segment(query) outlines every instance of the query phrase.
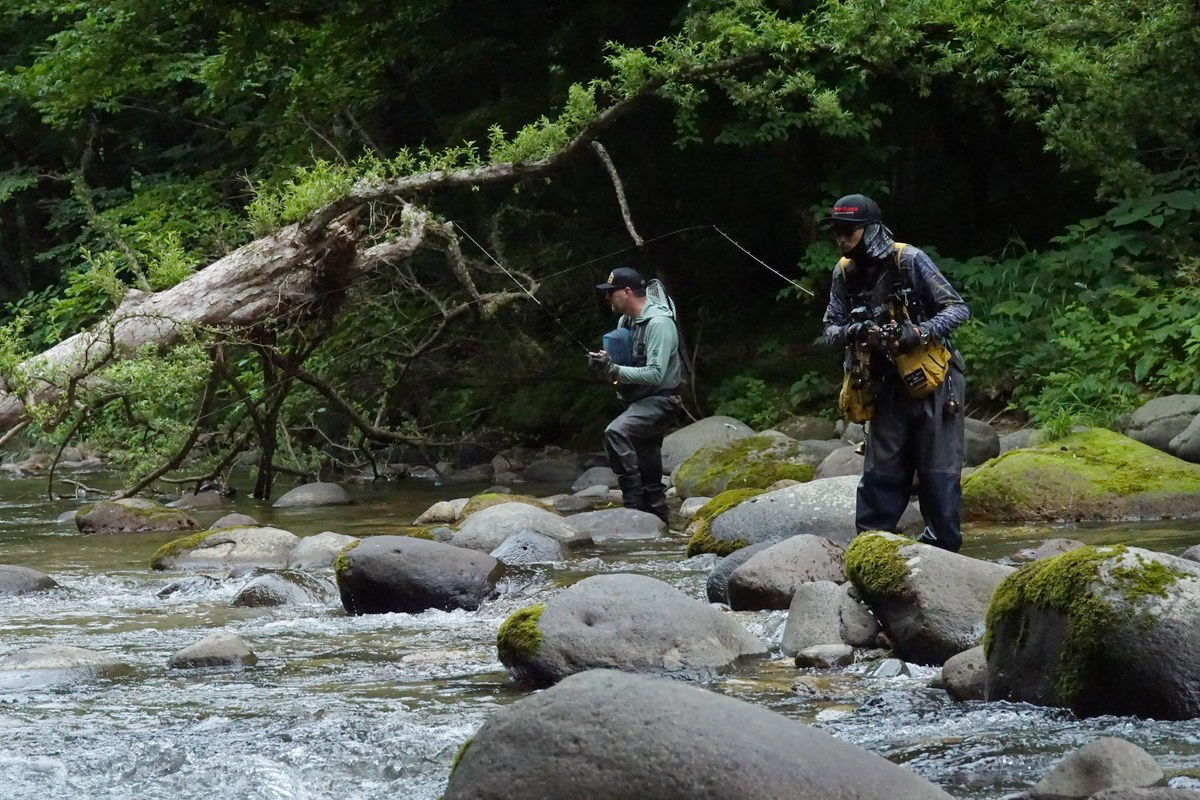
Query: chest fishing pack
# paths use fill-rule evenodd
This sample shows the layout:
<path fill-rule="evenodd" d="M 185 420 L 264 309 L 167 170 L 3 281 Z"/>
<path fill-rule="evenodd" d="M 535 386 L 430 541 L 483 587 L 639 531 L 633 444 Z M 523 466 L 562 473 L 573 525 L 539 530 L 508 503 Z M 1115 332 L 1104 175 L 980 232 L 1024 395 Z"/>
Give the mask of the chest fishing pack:
<path fill-rule="evenodd" d="M 887 349 L 909 397 L 917 399 L 928 397 L 946 380 L 954 354 L 939 337 L 931 337 L 929 341 L 902 353 L 893 345 Z M 894 246 L 894 256 L 900 283 L 898 289 L 891 292 L 890 302 L 883 303 L 872 310 L 870 305 L 854 309 L 851 314 L 855 322 L 870 321 L 881 327 L 885 339 L 899 330 L 900 323 L 906 321 L 916 324 L 921 321 L 913 311 L 915 284 L 910 266 L 903 265 L 901 257 L 905 244 L 897 242 Z M 849 344 L 845 365 L 845 372 L 838 402 L 840 411 L 853 422 L 864 422 L 874 417 L 874 398 L 869 385 L 870 343 Z M 851 259 L 841 258 L 837 265 L 844 275 Z"/>

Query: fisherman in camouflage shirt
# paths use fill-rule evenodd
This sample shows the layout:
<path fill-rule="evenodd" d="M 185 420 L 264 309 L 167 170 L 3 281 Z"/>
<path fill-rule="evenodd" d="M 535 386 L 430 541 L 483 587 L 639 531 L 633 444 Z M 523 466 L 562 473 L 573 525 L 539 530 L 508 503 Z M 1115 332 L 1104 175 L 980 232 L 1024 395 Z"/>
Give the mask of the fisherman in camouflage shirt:
<path fill-rule="evenodd" d="M 949 347 L 953 357 L 945 380 L 929 397 L 911 398 L 885 346 L 872 344 L 869 383 L 875 402 L 875 414 L 869 423 L 863 475 L 857 493 L 856 524 L 857 531 L 880 530 L 895 532 L 909 501 L 914 471 L 919 481 L 918 496 L 925 527 L 918 539 L 954 552 L 961 546 L 960 483 L 964 449 L 965 364 L 948 336 L 970 316 L 968 307 L 927 255 L 917 247 L 896 245 L 876 203 L 863 195 L 851 195 L 838 200 L 826 222 L 831 224 L 844 260 L 834 269 L 828 307 L 824 316 L 824 340 L 839 349 L 860 341 L 878 342 L 878 320 L 854 321 L 851 313 L 856 307 L 874 311 L 892 305 L 897 319 L 902 317 L 894 306 L 907 297 L 908 320 L 902 322 L 897 348 L 904 353 L 936 339 Z"/>

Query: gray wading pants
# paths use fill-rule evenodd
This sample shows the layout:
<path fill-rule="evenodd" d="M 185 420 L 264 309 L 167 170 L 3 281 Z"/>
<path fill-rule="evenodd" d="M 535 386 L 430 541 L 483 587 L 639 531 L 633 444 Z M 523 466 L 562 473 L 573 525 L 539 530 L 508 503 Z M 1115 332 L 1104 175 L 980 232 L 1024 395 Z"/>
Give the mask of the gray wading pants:
<path fill-rule="evenodd" d="M 857 491 L 856 527 L 859 532 L 874 530 L 895 532 L 909 501 L 914 471 L 918 478 L 918 497 L 925 528 L 919 539 L 951 551 L 957 551 L 961 547 L 960 504 L 961 497 L 960 478 L 964 455 L 965 377 L 958 368 L 952 367 L 945 382 L 929 397 L 919 400 L 910 399 L 898 381 L 887 381 L 876 395 L 876 413 L 870 424 L 865 453 L 864 472 Z M 945 404 L 952 391 L 960 409 L 951 415 L 945 412 Z"/>
<path fill-rule="evenodd" d="M 605 447 L 610 467 L 616 475 L 622 493 L 624 506 L 650 512 L 658 516 L 666 522 L 669 514 L 662 477 L 661 448 L 665 431 L 674 424 L 682 407 L 681 399 L 677 396 L 651 396 L 633 402 L 607 426 L 604 432 Z"/>

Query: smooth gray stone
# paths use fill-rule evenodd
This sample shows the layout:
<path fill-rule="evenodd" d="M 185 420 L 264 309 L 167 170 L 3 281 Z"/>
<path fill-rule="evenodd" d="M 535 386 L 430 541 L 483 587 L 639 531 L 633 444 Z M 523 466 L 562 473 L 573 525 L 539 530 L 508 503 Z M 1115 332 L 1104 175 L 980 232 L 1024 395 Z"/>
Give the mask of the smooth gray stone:
<path fill-rule="evenodd" d="M 489 552 L 500 546 L 510 535 L 525 530 L 532 530 L 555 539 L 566 547 L 576 547 L 592 543 L 587 535 L 577 530 L 568 520 L 553 512 L 520 502 L 509 502 L 489 507 L 470 515 L 461 522 L 451 541 L 455 546 Z"/>
<path fill-rule="evenodd" d="M 489 555 L 509 566 L 562 562 L 566 556 L 561 543 L 553 538 L 532 530 L 523 530 L 511 535 Z"/>
<path fill-rule="evenodd" d="M 596 544 L 625 541 L 657 539 L 667 531 L 667 526 L 656 515 L 643 511 L 626 508 L 614 508 L 582 513 L 570 517 L 570 524 L 579 532 L 588 537 Z"/>
<path fill-rule="evenodd" d="M 801 534 L 783 540 L 754 555 L 730 574 L 727 589 L 730 607 L 735 610 L 788 609 L 797 587 L 813 581 L 844 582 L 843 561 L 844 549 L 825 537 Z"/>
<path fill-rule="evenodd" d="M 664 437 L 662 448 L 663 471 L 670 474 L 697 450 L 704 446 L 723 443 L 754 435 L 753 429 L 736 419 L 724 416 L 713 416 L 702 419 Z"/>
<path fill-rule="evenodd" d="M 555 687 L 520 700 L 495 712 L 465 747 L 447 785 L 443 800 L 802 800 L 809 798 L 848 800 L 953 800 L 923 778 L 863 749 L 759 706 L 683 683 L 599 669 L 567 679 Z"/>
<path fill-rule="evenodd" d="M 11 597 L 54 588 L 59 585 L 53 578 L 36 570 L 21 566 L 0 564 L 0 597 Z"/>
<path fill-rule="evenodd" d="M 1102 736 L 1070 754 L 1032 788 L 1031 793 L 1036 800 L 1072 800 L 1090 797 L 1098 792 L 1114 787 L 1147 788 L 1164 781 L 1164 773 L 1152 757 L 1141 748 L 1123 739 Z"/>
<path fill-rule="evenodd" d="M 890 658 L 884 658 L 871 663 L 863 673 L 864 677 L 884 679 L 894 678 L 911 675 L 907 664 L 900 659 Z"/>
<path fill-rule="evenodd" d="M 958 654 L 947 660 L 942 669 L 942 682 L 946 691 L 956 700 L 984 700 L 986 696 L 987 665 L 982 646 L 978 646 Z"/>
<path fill-rule="evenodd" d="M 331 531 L 324 531 L 313 536 L 301 537 L 289 553 L 286 565 L 288 569 L 317 569 L 330 567 L 337 555 L 349 545 L 359 541 L 359 538 Z"/>
<path fill-rule="evenodd" d="M 326 482 L 314 482 L 296 487 L 284 494 L 273 503 L 273 507 L 280 508 L 302 508 L 350 504 L 352 500 L 348 493 L 339 484 Z"/>
<path fill-rule="evenodd" d="M 823 644 L 806 648 L 796 655 L 795 662 L 798 667 L 806 667 L 824 669 L 846 666 L 854 662 L 854 649 L 848 645 L 842 644 Z"/>
<path fill-rule="evenodd" d="M 221 632 L 212 634 L 197 642 L 176 652 L 168 659 L 168 667 L 172 669 L 187 669 L 221 667 L 243 667 L 254 666 L 257 662 L 257 657 L 243 640 L 235 635 Z"/>

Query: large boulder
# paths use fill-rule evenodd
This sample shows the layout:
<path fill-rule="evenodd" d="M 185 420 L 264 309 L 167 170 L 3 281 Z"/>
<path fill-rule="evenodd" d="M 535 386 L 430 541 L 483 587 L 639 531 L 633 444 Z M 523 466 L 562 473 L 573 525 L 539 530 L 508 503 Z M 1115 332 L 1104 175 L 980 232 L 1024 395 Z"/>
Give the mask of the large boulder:
<path fill-rule="evenodd" d="M 116 500 L 103 500 L 79 508 L 75 516 L 75 523 L 78 530 L 84 533 L 104 533 L 193 530 L 198 527 L 196 520 L 184 511 L 170 508 L 155 502 L 139 498 L 125 498 Z"/>
<path fill-rule="evenodd" d="M 595 668 L 612 668 L 642 672 L 706 673 L 726 666 L 741 657 L 765 653 L 764 645 L 730 616 L 653 578 L 628 573 L 590 576 L 540 604 L 516 611 L 501 626 L 497 639 L 498 656 L 515 678 L 537 685 L 550 685 L 573 673 Z"/>
<path fill-rule="evenodd" d="M 663 521 L 653 514 L 643 511 L 621 507 L 596 511 L 585 512 L 571 516 L 569 522 L 574 529 L 597 544 L 630 540 L 656 539 L 667 531 L 667 526 Z"/>
<path fill-rule="evenodd" d="M 514 503 L 520 503 L 545 510 L 549 510 L 546 504 L 531 496 L 509 492 L 495 491 L 498 487 L 492 487 L 492 490 L 472 496 L 459 506 L 456 511 L 456 519 L 462 520 L 480 511 L 499 505 Z M 450 501 L 453 505 L 456 501 Z"/>
<path fill-rule="evenodd" d="M 787 609 L 797 588 L 812 581 L 831 581 L 840 583 L 845 580 L 843 569 L 843 548 L 825 537 L 802 534 L 784 540 L 761 551 L 733 570 L 729 577 L 727 591 L 730 607 L 735 610 Z"/>
<path fill-rule="evenodd" d="M 683 462 L 674 474 L 674 483 L 679 496 L 683 498 L 700 495 L 713 496 L 728 489 L 751 488 L 766 488 L 779 479 L 806 481 L 811 479 L 817 466 L 827 454 L 823 450 L 809 447 L 780 433 L 774 432 L 741 438 L 734 441 L 699 448 Z"/>
<path fill-rule="evenodd" d="M 907 661 L 930 665 L 941 665 L 953 656 L 982 643 L 988 605 L 997 586 L 1015 570 L 1011 567 L 971 558 L 888 533 L 874 532 L 859 535 L 846 551 L 845 562 L 846 573 L 894 643 L 897 656 Z"/>
<path fill-rule="evenodd" d="M 803 651 L 819 645 L 842 644 L 858 647 L 873 646 L 880 628 L 870 611 L 850 596 L 844 587 L 830 581 L 817 581 L 799 586 L 793 595 L 781 641 L 781 651 L 786 656 L 794 656 Z"/>
<path fill-rule="evenodd" d="M 992 426 L 984 421 L 969 417 L 965 419 L 964 444 L 965 455 L 963 463 L 967 466 L 977 466 L 999 455 L 1001 450 L 999 436 Z"/>
<path fill-rule="evenodd" d="M 759 706 L 678 682 L 597 669 L 567 679 L 557 686 L 521 700 L 496 712 L 464 747 L 446 786 L 445 800 L 564 800 L 568 798 L 604 798 L 608 800 L 797 800 L 801 798 L 952 800 L 930 782 L 870 752 Z"/>
<path fill-rule="evenodd" d="M 0 597 L 9 597 L 31 593 L 57 587 L 59 585 L 52 577 L 33 569 L 21 566 L 0 564 Z"/>
<path fill-rule="evenodd" d="M 458 609 L 475 610 L 494 590 L 505 569 L 501 562 L 487 554 L 438 542 L 403 536 L 374 536 L 364 538 L 338 556 L 334 563 L 334 569 L 343 605 L 347 612 L 355 615 L 392 612 L 419 613 L 429 609 L 453 610 Z"/>
<path fill-rule="evenodd" d="M 287 566 L 290 554 L 300 538 L 287 531 L 271 527 L 248 527 L 244 528 L 224 528 L 202 532 L 170 541 L 157 549 L 151 558 L 150 567 L 157 570 L 182 569 L 225 568 L 236 566 L 258 566 L 270 569 L 282 569 Z"/>
<path fill-rule="evenodd" d="M 736 419 L 725 416 L 713 416 L 702 419 L 668 435 L 664 439 L 662 447 L 663 470 L 667 473 L 671 473 L 701 447 L 720 444 L 753 435 L 753 429 Z"/>
<path fill-rule="evenodd" d="M 1168 451 L 1172 439 L 1184 431 L 1200 413 L 1200 395 L 1184 395 L 1180 394 L 1161 397 L 1152 399 L 1139 408 L 1131 416 L 1125 433 L 1130 437 L 1161 451 Z"/>
<path fill-rule="evenodd" d="M 197 642 L 174 653 L 168 660 L 168 667 L 174 669 L 186 669 L 224 667 L 243 667 L 254 666 L 258 659 L 243 639 L 233 634 L 220 632 L 212 634 Z"/>
<path fill-rule="evenodd" d="M 1113 714 L 1184 720 L 1200 716 L 1200 586 L 1200 564 L 1180 557 L 1125 546 L 1087 547 L 1023 566 L 998 586 L 987 615 L 988 700 L 1024 701 L 1040 705 L 1068 707 L 1079 715 Z"/>
<path fill-rule="evenodd" d="M 963 480 L 963 517 L 969 521 L 1011 521 L 1020 522 L 1078 520 L 1200 518 L 1200 468 L 1105 429 L 1087 429 L 1057 441 L 1007 453 L 978 468 Z"/>
<path fill-rule="evenodd" d="M 487 553 L 500 546 L 512 534 L 525 530 L 532 530 L 555 539 L 568 548 L 591 544 L 587 535 L 576 529 L 570 522 L 554 512 L 541 507 L 518 502 L 493 505 L 472 513 L 461 522 L 450 541 L 455 546 L 477 550 Z"/>
<path fill-rule="evenodd" d="M 825 537 L 845 546 L 856 535 L 855 518 L 858 479 L 855 475 L 817 480 L 749 497 L 716 515 L 693 532 L 688 552 L 692 555 L 704 552 L 713 552 L 724 555 L 746 545 L 762 542 L 777 542 L 797 534 L 810 534 Z M 900 520 L 901 528 L 920 520 L 919 513 L 910 508 Z"/>
<path fill-rule="evenodd" d="M 1038 430 L 1031 428 L 1024 428 L 999 437 L 1000 450 L 1000 454 L 1006 453 L 1012 450 L 1027 448 L 1036 444 L 1038 439 Z"/>
<path fill-rule="evenodd" d="M 1163 770 L 1146 751 L 1126 740 L 1114 737 L 1101 737 L 1071 753 L 1033 787 L 1030 793 L 1035 800 L 1082 800 L 1106 789 L 1117 787 L 1132 788 L 1149 788 L 1164 781 Z"/>

